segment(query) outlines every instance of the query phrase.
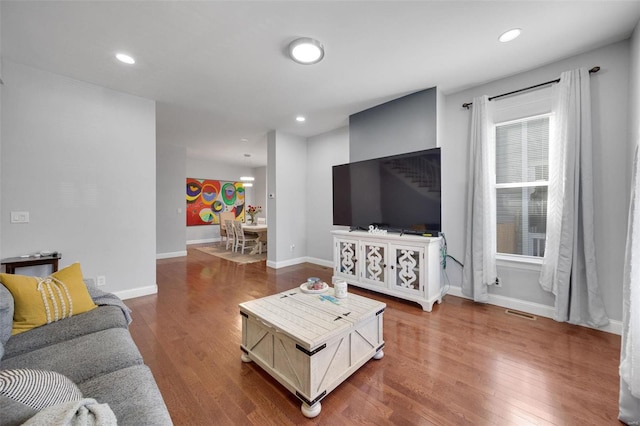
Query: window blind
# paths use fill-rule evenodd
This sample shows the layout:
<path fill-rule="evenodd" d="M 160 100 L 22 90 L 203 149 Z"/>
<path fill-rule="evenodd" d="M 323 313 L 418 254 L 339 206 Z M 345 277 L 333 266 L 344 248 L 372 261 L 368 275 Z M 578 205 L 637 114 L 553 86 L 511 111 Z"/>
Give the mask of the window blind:
<path fill-rule="evenodd" d="M 531 256 L 543 256 L 546 236 L 547 194 L 548 183 L 549 115 L 500 124 L 496 126 L 496 190 L 497 252 L 501 253 Z"/>

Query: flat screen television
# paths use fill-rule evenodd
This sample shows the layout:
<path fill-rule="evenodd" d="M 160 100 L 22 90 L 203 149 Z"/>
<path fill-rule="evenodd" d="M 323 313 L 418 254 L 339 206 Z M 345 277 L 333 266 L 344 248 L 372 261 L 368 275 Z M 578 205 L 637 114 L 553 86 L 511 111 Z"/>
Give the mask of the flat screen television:
<path fill-rule="evenodd" d="M 332 174 L 333 182 L 333 224 L 349 226 L 353 229 L 368 229 L 370 225 L 393 232 L 437 235 L 441 230 L 441 160 L 440 147 L 426 150 L 333 166 Z"/>

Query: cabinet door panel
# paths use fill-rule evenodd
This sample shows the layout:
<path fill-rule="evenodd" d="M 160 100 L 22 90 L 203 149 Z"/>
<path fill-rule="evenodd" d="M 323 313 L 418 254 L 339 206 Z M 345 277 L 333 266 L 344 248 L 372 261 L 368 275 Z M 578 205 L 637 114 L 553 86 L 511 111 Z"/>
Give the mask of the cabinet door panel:
<path fill-rule="evenodd" d="M 391 248 L 391 254 L 393 258 L 393 264 L 391 285 L 395 289 L 415 293 L 423 293 L 423 269 L 424 249 L 417 247 L 411 247 L 397 246 L 393 245 Z"/>
<path fill-rule="evenodd" d="M 383 287 L 387 287 L 387 244 L 383 244 L 369 241 L 363 241 L 361 244 L 362 251 L 361 258 L 363 260 L 361 274 L 362 280 L 375 285 L 379 285 Z"/>
<path fill-rule="evenodd" d="M 340 239 L 336 239 L 336 246 L 338 263 L 336 266 L 336 273 L 347 278 L 358 278 L 358 241 L 354 240 Z"/>

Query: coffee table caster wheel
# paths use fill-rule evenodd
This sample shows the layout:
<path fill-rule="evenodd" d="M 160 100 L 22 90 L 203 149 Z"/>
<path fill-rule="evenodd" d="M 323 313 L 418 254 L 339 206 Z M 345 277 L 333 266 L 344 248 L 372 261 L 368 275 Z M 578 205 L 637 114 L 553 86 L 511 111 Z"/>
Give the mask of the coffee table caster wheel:
<path fill-rule="evenodd" d="M 301 411 L 304 416 L 308 418 L 313 418 L 319 415 L 321 411 L 321 403 L 317 401 L 314 405 L 310 406 L 306 403 L 302 403 L 301 407 Z"/>
<path fill-rule="evenodd" d="M 383 358 L 384 354 L 383 350 L 379 350 L 378 353 L 377 351 L 373 357 L 374 359 L 378 360 Z"/>
<path fill-rule="evenodd" d="M 246 363 L 252 362 L 252 360 L 248 355 L 243 352 L 241 355 L 241 360 Z"/>

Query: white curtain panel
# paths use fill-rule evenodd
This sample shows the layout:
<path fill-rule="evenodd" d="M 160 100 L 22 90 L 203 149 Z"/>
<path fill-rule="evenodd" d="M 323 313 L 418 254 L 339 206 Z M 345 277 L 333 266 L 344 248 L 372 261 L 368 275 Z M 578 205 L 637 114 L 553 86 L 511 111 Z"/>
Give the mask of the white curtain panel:
<path fill-rule="evenodd" d="M 548 199 L 547 240 L 539 284 L 556 295 L 554 320 L 599 327 L 607 325 L 608 321 L 597 278 L 595 245 L 593 235 L 593 187 L 590 77 L 587 68 L 563 72 L 557 88 L 558 96 L 554 136 L 550 142 L 550 183 Z"/>
<path fill-rule="evenodd" d="M 619 419 L 628 424 L 640 424 L 640 209 L 638 205 L 640 198 L 640 174 L 638 158 L 638 146 L 637 144 L 634 159 L 633 172 L 625 261 L 625 265 L 623 281 L 623 316 L 622 321 L 623 327 L 622 336 L 620 372 L 621 379 L 620 384 Z"/>
<path fill-rule="evenodd" d="M 462 289 L 462 293 L 477 302 L 488 302 L 488 292 L 487 285 L 496 281 L 496 207 L 495 184 L 495 150 L 493 130 L 493 122 L 487 96 L 473 98 L 473 107 L 470 136 L 470 145 L 468 166 L 469 182 L 467 189 L 466 234 Z"/>

